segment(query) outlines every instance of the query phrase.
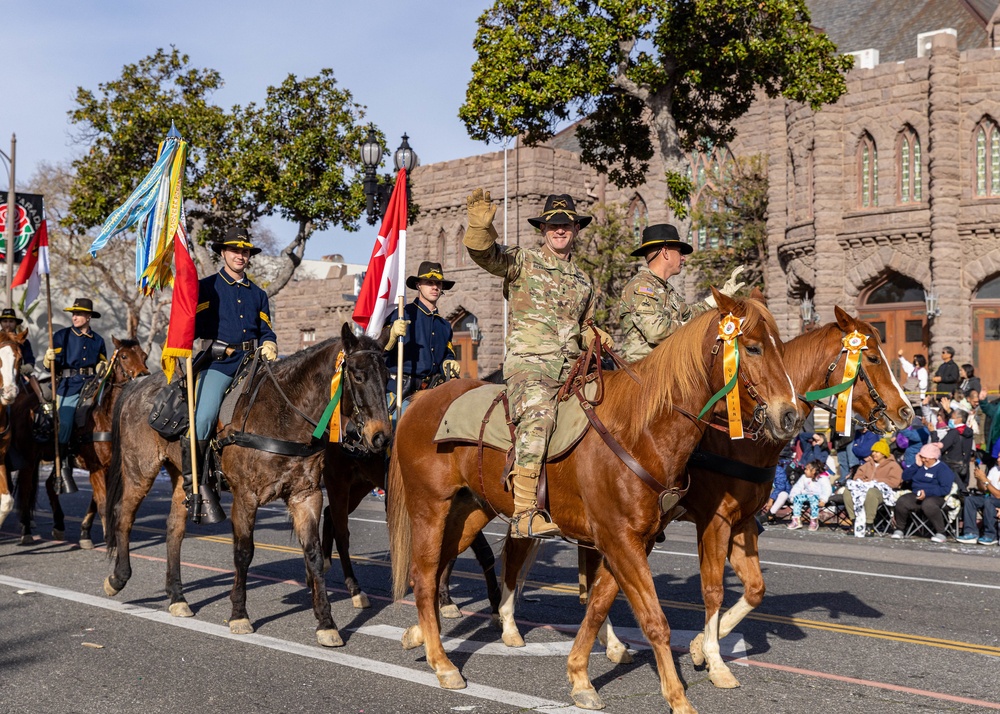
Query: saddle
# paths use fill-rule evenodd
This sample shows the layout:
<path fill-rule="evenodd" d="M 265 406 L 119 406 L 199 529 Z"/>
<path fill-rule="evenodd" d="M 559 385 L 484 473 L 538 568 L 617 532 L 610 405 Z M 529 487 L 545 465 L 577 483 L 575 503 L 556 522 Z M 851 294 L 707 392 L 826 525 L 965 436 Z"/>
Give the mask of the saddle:
<path fill-rule="evenodd" d="M 81 429 L 85 428 L 88 416 L 100 400 L 103 391 L 101 388 L 104 382 L 104 377 L 94 376 L 87 379 L 81 390 L 74 416 L 74 427 Z"/>

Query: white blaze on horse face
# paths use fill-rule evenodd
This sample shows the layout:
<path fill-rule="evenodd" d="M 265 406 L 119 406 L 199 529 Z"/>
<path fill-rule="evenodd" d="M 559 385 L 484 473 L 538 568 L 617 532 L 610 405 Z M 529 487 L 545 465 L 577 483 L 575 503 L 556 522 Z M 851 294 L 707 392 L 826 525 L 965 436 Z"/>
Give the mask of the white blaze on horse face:
<path fill-rule="evenodd" d="M 795 395 L 795 389 L 790 376 L 788 375 L 786 370 L 785 374 L 790 388 L 790 403 L 796 406 L 796 411 L 798 408 L 797 401 Z M 776 353 L 779 352 L 774 336 L 772 334 L 768 334 L 768 336 Z"/>
<path fill-rule="evenodd" d="M 887 371 L 899 395 L 901 400 L 904 404 L 909 405 L 909 401 L 891 369 L 889 369 L 889 361 L 887 360 L 883 351 L 881 345 L 877 345 L 879 353 L 883 365 L 885 365 Z"/>
<path fill-rule="evenodd" d="M 8 345 L 0 347 L 0 378 L 2 378 L 3 385 L 2 392 L 0 392 L 0 401 L 4 404 L 10 404 L 16 399 L 18 392 L 18 381 L 14 369 L 16 359 L 13 348 Z"/>

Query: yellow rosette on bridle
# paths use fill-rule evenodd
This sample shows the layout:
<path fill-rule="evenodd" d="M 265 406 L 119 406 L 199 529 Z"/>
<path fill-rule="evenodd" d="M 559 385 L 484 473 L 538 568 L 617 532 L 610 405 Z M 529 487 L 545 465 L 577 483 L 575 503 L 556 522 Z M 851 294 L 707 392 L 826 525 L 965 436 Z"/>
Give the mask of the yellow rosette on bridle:
<path fill-rule="evenodd" d="M 848 433 L 847 429 L 852 417 L 852 411 L 851 407 L 854 383 L 856 382 L 860 367 L 862 351 L 868 349 L 867 344 L 869 337 L 855 330 L 843 337 L 842 343 L 847 354 L 842 384 L 849 384 L 849 387 L 839 392 L 837 396 L 836 417 L 835 427 L 838 433 Z"/>
<path fill-rule="evenodd" d="M 329 425 L 330 442 L 339 443 L 341 434 L 341 413 L 340 404 L 343 388 L 343 366 L 346 356 L 343 350 L 338 355 L 333 376 L 331 380 L 331 398 L 313 434 L 314 439 L 320 439 Z"/>
<path fill-rule="evenodd" d="M 727 404 L 727 414 L 730 438 L 734 440 L 744 438 L 739 392 L 736 388 L 739 369 L 739 355 L 738 336 L 742 334 L 742 319 L 728 313 L 720 322 L 718 326 L 718 338 L 723 344 L 723 366 L 725 385 L 704 407 L 698 416 L 700 420 L 722 396 L 726 396 Z"/>

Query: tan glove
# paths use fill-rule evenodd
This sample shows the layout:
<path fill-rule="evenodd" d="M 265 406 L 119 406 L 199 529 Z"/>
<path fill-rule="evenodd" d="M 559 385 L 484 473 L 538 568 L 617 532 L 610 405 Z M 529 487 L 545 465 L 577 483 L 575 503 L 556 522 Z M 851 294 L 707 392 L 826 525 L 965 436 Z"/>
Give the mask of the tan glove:
<path fill-rule="evenodd" d="M 490 193 L 478 187 L 467 199 L 467 228 L 463 242 L 466 247 L 473 250 L 487 250 L 498 240 L 498 233 L 494 227 L 493 222 L 497 207 L 491 203 Z"/>
<path fill-rule="evenodd" d="M 602 329 L 595 326 L 593 329 L 589 328 L 585 328 L 583 335 L 585 346 L 589 349 L 595 338 L 595 329 L 600 338 L 601 344 L 605 347 L 610 348 L 614 348 L 614 342 L 611 336 Z"/>
<path fill-rule="evenodd" d="M 460 374 L 460 364 L 457 360 L 447 359 L 442 364 L 443 373 L 450 378 L 458 378 Z"/>
<path fill-rule="evenodd" d="M 22 364 L 20 370 L 21 374 L 25 376 L 30 376 L 34 371 L 34 365 L 30 364 Z"/>
<path fill-rule="evenodd" d="M 407 327 L 410 323 L 410 321 L 402 319 L 398 319 L 391 324 L 387 345 L 383 348 L 387 351 L 391 350 L 395 345 L 398 339 L 405 336 L 407 331 Z"/>
<path fill-rule="evenodd" d="M 724 285 L 720 291 L 725 295 L 731 297 L 742 288 L 745 287 L 746 283 L 741 281 L 737 281 L 738 276 L 745 270 L 745 266 L 739 266 L 734 269 L 728 281 Z"/>
<path fill-rule="evenodd" d="M 47 370 L 51 370 L 56 358 L 56 351 L 52 348 L 48 348 L 45 353 L 43 360 L 43 364 Z"/>
<path fill-rule="evenodd" d="M 278 358 L 277 344 L 273 341 L 266 341 L 261 344 L 261 354 L 266 361 L 274 361 Z"/>
<path fill-rule="evenodd" d="M 95 374 L 99 377 L 104 377 L 107 371 L 108 366 L 108 362 L 104 361 L 100 361 L 95 366 Z"/>

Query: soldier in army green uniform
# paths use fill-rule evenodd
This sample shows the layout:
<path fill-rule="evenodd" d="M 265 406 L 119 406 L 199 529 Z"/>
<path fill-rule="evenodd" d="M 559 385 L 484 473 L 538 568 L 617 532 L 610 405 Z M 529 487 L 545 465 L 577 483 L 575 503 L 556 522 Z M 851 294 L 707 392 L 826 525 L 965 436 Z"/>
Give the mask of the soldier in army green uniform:
<path fill-rule="evenodd" d="M 515 463 L 511 473 L 514 506 L 512 537 L 543 537 L 559 535 L 559 530 L 544 511 L 537 508 L 537 484 L 555 422 L 556 396 L 574 361 L 595 336 L 592 330 L 581 331 L 583 322 L 592 315 L 594 294 L 590 280 L 574 263 L 571 252 L 573 241 L 580 229 L 589 224 L 592 217 L 577 215 L 572 197 L 565 195 L 549 195 L 542 216 L 528 219 L 530 224 L 541 231 L 545 243 L 541 248 L 503 247 L 496 244 L 497 233 L 492 223 L 496 208 L 491 204 L 489 193 L 478 188 L 468 199 L 468 226 L 464 242 L 473 261 L 492 274 L 504 279 L 503 292 L 510 305 L 512 328 L 508 336 L 504 372 L 512 418 L 515 424 Z M 601 332 L 601 340 L 610 344 L 610 337 Z"/>
<path fill-rule="evenodd" d="M 646 356 L 662 341 L 694 316 L 715 307 L 713 296 L 689 307 L 678 292 L 667 282 L 669 278 L 680 273 L 684 263 L 684 256 L 693 252 L 691 245 L 680 240 L 676 228 L 669 224 L 654 224 L 643 230 L 641 245 L 630 255 L 644 258 L 646 263 L 623 289 L 618 312 L 623 337 L 622 354 L 627 361 L 633 362 Z M 732 295 L 745 284 L 735 280 L 744 267 L 740 266 L 733 272 L 732 276 L 722 289 L 723 294 Z"/>

